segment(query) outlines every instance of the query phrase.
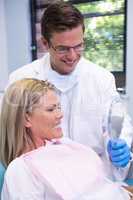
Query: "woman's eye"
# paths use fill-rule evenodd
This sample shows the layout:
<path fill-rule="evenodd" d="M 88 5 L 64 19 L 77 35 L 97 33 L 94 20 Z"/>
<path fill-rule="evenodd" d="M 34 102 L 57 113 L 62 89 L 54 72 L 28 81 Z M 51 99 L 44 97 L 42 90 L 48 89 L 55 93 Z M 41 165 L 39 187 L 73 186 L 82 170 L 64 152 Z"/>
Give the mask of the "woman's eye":
<path fill-rule="evenodd" d="M 61 110 L 61 105 L 57 105 L 57 106 L 50 107 L 46 109 L 46 111 L 51 112 L 57 111 Z"/>
<path fill-rule="evenodd" d="M 54 110 L 54 108 L 48 108 L 47 111 L 49 112 L 53 112 Z"/>

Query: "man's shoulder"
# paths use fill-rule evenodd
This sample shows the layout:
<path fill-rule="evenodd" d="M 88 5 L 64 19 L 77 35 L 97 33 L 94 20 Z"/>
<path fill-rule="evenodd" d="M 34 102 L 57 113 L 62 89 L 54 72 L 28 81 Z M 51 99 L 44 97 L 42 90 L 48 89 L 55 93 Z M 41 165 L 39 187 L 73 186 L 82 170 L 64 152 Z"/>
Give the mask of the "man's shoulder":
<path fill-rule="evenodd" d="M 47 59 L 47 55 L 44 55 L 43 57 L 32 62 L 23 66 L 12 72 L 9 76 L 9 84 L 10 84 L 15 81 L 18 80 L 25 78 L 35 78 L 37 77 L 37 73 L 38 75 L 42 70 L 43 66 L 44 68 L 46 57 Z"/>
<path fill-rule="evenodd" d="M 113 74 L 106 69 L 92 62 L 91 61 L 84 58 L 82 58 L 80 64 L 81 62 L 82 68 L 82 73 L 88 77 L 88 79 L 91 75 L 92 76 L 98 79 L 104 78 L 102 79 L 105 79 L 112 78 L 113 76 Z"/>
<path fill-rule="evenodd" d="M 36 66 L 40 63 L 40 59 L 36 59 L 38 60 L 35 60 L 32 62 L 22 66 L 11 73 L 10 76 L 12 76 L 16 74 L 18 74 L 22 72 L 29 73 L 27 72 L 32 72 L 33 71 L 35 66 Z"/>
<path fill-rule="evenodd" d="M 89 89 L 90 87 L 97 91 L 97 90 L 103 93 L 103 91 L 107 91 L 109 88 L 113 90 L 116 88 L 114 75 L 106 69 L 95 64 L 83 58 L 81 64 L 81 72 L 79 78 L 81 87 L 85 89 L 87 84 Z"/>
<path fill-rule="evenodd" d="M 34 61 L 19 68 L 11 73 L 9 77 L 9 80 L 12 82 L 17 79 L 17 80 L 19 79 L 26 78 L 30 76 L 33 76 L 35 71 L 36 71 L 36 68 L 38 71 L 37 67 L 38 69 L 41 65 L 41 59 L 38 59 Z"/>

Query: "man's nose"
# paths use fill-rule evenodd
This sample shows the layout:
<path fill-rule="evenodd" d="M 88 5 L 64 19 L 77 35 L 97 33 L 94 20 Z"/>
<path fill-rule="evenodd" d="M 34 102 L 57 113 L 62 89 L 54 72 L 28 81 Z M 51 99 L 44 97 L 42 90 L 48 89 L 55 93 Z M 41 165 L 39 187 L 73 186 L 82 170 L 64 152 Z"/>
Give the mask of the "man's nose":
<path fill-rule="evenodd" d="M 69 49 L 69 50 L 67 54 L 67 58 L 70 60 L 75 60 L 77 58 L 77 54 L 76 50 L 72 47 L 70 48 Z"/>

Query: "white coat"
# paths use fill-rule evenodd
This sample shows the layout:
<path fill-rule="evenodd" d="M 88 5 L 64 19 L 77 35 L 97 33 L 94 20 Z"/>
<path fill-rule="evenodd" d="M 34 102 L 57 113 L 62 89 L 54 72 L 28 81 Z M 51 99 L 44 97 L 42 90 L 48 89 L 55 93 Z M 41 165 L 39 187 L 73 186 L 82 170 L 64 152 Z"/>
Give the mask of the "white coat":
<path fill-rule="evenodd" d="M 60 96 L 62 107 L 64 114 L 64 120 L 63 124 L 64 135 L 69 137 L 74 140 L 83 144 L 88 145 L 94 149 L 100 156 L 103 160 L 105 164 L 108 171 L 109 176 L 113 178 L 124 179 L 127 174 L 127 170 L 129 166 L 123 169 L 118 170 L 112 166 L 107 155 L 106 150 L 106 143 L 107 137 L 104 136 L 102 128 L 103 118 L 105 112 L 106 106 L 112 97 L 116 92 L 115 82 L 112 74 L 103 68 L 99 67 L 87 60 L 82 57 L 78 63 L 73 73 L 69 75 L 60 75 L 51 69 L 50 62 L 50 57 L 48 53 L 41 58 L 35 61 L 18 69 L 10 75 L 9 80 L 9 84 L 17 80 L 24 78 L 35 78 L 43 80 L 47 79 L 55 85 L 58 90 Z M 131 144 L 132 130 L 129 125 L 126 128 L 126 132 L 128 132 L 128 143 Z"/>

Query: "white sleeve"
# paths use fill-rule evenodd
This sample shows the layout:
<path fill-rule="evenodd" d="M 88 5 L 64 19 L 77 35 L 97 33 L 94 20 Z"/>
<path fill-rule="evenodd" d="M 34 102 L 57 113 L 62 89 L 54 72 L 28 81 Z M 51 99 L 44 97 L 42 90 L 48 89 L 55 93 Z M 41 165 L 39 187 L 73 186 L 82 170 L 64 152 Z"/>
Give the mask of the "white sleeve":
<path fill-rule="evenodd" d="M 36 177 L 33 175 L 28 167 L 21 158 L 17 158 L 12 162 L 11 163 L 7 169 L 6 173 L 5 174 L 4 183 L 1 195 L 1 200 L 45 200 L 45 188 L 43 184 L 39 181 L 39 177 Z"/>

